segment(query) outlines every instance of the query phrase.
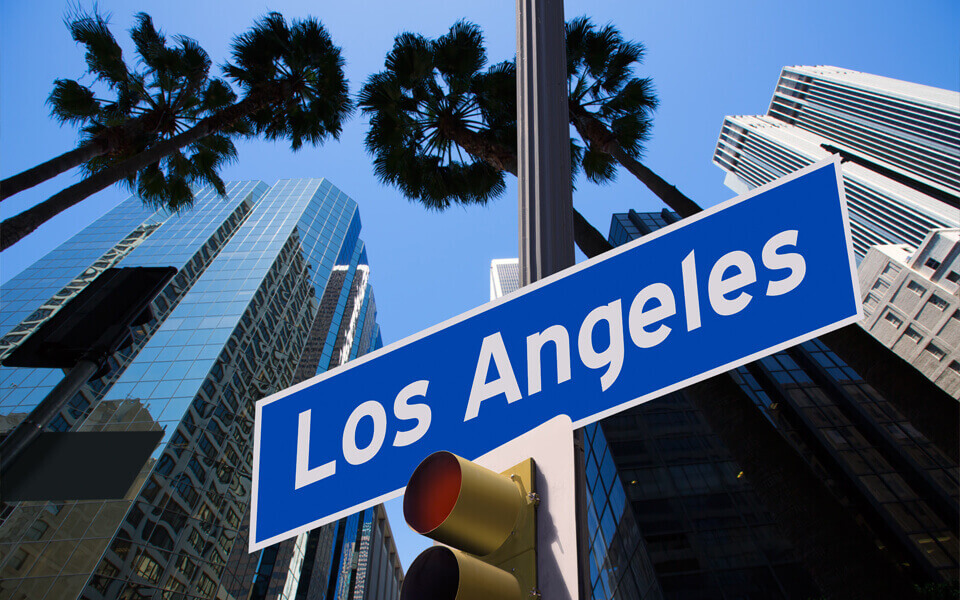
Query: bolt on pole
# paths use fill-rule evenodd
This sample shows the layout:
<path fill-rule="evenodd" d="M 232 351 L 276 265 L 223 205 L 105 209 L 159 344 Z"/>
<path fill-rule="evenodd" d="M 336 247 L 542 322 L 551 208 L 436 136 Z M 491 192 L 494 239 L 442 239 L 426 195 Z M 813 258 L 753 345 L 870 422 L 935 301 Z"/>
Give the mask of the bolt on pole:
<path fill-rule="evenodd" d="M 569 119 L 566 73 L 565 30 L 562 0 L 517 0 L 517 91 L 520 284 L 526 285 L 574 265 L 573 224 L 570 154 Z"/>

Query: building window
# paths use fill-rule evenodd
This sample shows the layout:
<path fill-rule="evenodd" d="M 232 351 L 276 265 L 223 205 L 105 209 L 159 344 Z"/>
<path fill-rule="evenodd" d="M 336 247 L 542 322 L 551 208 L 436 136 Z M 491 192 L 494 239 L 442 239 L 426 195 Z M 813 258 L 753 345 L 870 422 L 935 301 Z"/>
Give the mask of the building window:
<path fill-rule="evenodd" d="M 206 544 L 200 532 L 196 529 L 191 529 L 189 534 L 188 541 L 193 548 L 198 554 L 203 555 L 204 553 Z"/>
<path fill-rule="evenodd" d="M 902 319 L 892 312 L 889 311 L 884 315 L 884 319 L 890 323 L 897 329 L 902 323 Z"/>
<path fill-rule="evenodd" d="M 923 337 L 921 333 L 916 330 L 912 327 L 908 327 L 905 333 L 905 336 L 913 340 L 915 343 L 919 343 Z"/>
<path fill-rule="evenodd" d="M 21 548 L 18 548 L 11 559 L 9 566 L 15 571 L 19 571 L 23 566 L 29 556 L 29 554 Z"/>
<path fill-rule="evenodd" d="M 956 284 L 960 282 L 960 274 L 956 271 L 950 271 L 946 276 L 946 280 Z"/>
<path fill-rule="evenodd" d="M 188 580 L 192 579 L 197 569 L 197 565 L 188 555 L 183 554 L 176 560 L 176 567 Z"/>
<path fill-rule="evenodd" d="M 63 415 L 58 415 L 48 426 L 49 431 L 61 432 L 65 432 L 69 430 L 70 426 L 68 422 L 64 419 Z"/>
<path fill-rule="evenodd" d="M 883 270 L 882 275 L 891 277 L 894 277 L 900 273 L 900 267 L 892 263 L 888 263 Z"/>
<path fill-rule="evenodd" d="M 934 294 L 929 298 L 928 303 L 933 305 L 942 311 L 946 309 L 949 305 L 948 301 L 945 300 Z"/>
<path fill-rule="evenodd" d="M 159 579 L 160 574 L 162 570 L 159 564 L 151 557 L 145 553 L 141 555 L 136 568 L 136 574 L 151 582 L 156 583 Z"/>
<path fill-rule="evenodd" d="M 105 594 L 114 577 L 119 573 L 119 569 L 107 560 L 103 560 L 93 578 L 92 583 L 93 587 L 103 594 Z"/>
<path fill-rule="evenodd" d="M 933 258 L 929 258 L 925 261 L 924 266 L 936 270 L 941 266 L 941 262 Z"/>
<path fill-rule="evenodd" d="M 24 534 L 24 539 L 31 541 L 35 541 L 40 540 L 43 535 L 49 529 L 49 525 L 45 522 L 40 520 L 36 520 Z"/>
<path fill-rule="evenodd" d="M 210 597 L 214 591 L 216 587 L 216 585 L 213 580 L 209 578 L 206 574 L 201 574 L 200 580 L 197 585 L 197 589 L 203 597 Z"/>
<path fill-rule="evenodd" d="M 869 293 L 864 301 L 864 305 L 869 308 L 873 308 L 878 304 L 879 300 L 873 293 Z"/>
<path fill-rule="evenodd" d="M 954 360 L 949 363 L 948 368 L 958 375 L 960 375 L 960 362 Z"/>
<path fill-rule="evenodd" d="M 875 283 L 872 288 L 874 290 L 879 290 L 881 293 L 886 291 L 889 288 L 889 284 L 887 282 L 878 279 Z"/>
<path fill-rule="evenodd" d="M 925 293 L 926 289 L 915 281 L 911 280 L 908 284 L 906 288 L 918 295 L 922 295 Z"/>
<path fill-rule="evenodd" d="M 946 352 L 935 345 L 936 344 L 931 343 L 926 346 L 926 351 L 933 355 L 938 361 L 942 360 L 946 356 Z"/>

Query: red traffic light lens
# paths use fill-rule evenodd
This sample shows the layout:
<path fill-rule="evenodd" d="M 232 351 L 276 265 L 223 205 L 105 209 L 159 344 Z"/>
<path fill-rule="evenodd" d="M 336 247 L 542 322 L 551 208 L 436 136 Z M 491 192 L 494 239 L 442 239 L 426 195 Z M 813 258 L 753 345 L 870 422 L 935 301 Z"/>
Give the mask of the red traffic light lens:
<path fill-rule="evenodd" d="M 405 492 L 403 506 L 404 516 L 410 527 L 421 534 L 427 534 L 441 525 L 451 513 L 460 495 L 462 478 L 459 464 L 456 457 L 448 452 L 437 452 L 427 457 L 416 469 L 410 479 Z"/>

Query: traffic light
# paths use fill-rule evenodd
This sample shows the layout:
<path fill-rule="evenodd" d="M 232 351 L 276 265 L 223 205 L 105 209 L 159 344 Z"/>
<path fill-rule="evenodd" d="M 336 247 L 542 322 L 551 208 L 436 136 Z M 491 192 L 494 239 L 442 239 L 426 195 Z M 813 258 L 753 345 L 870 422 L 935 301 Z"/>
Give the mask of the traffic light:
<path fill-rule="evenodd" d="M 406 488 L 403 505 L 405 521 L 416 531 L 447 546 L 433 546 L 419 555 L 410 566 L 401 589 L 401 600 L 515 600 L 540 596 L 537 592 L 536 507 L 540 501 L 534 490 L 535 466 L 533 459 L 528 459 L 499 474 L 448 452 L 437 452 L 424 459 L 413 473 Z"/>

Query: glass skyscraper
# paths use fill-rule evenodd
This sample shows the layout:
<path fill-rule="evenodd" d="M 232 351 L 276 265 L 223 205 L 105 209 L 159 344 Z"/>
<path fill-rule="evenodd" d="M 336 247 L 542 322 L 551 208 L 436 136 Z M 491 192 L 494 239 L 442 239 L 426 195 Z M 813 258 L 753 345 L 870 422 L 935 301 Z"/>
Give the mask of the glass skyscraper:
<path fill-rule="evenodd" d="M 0 526 L 0 599 L 85 598 L 247 598 L 266 558 L 275 562 L 280 552 L 246 554 L 252 447 L 254 401 L 382 345 L 356 203 L 324 179 L 284 180 L 271 187 L 261 182 L 229 182 L 225 199 L 210 189 L 199 190 L 193 207 L 178 214 L 146 208 L 132 197 L 2 286 L 0 353 L 4 355 L 107 267 L 174 266 L 179 272 L 152 302 L 155 319 L 135 329 L 133 345 L 110 359 L 107 373 L 87 383 L 49 427 L 55 431 L 161 430 L 164 437 L 124 499 L 105 501 L 25 502 L 3 505 Z M 60 370 L 0 368 L 0 433 L 14 428 L 63 376 Z M 296 572 L 308 553 L 319 554 L 304 541 L 287 554 L 286 570 Z M 280 592 L 289 599 L 298 594 L 298 582 L 285 582 Z M 389 531 L 371 512 L 356 518 Z M 401 577 L 397 563 L 389 570 L 393 580 Z M 335 553 L 329 545 L 318 553 Z"/>

